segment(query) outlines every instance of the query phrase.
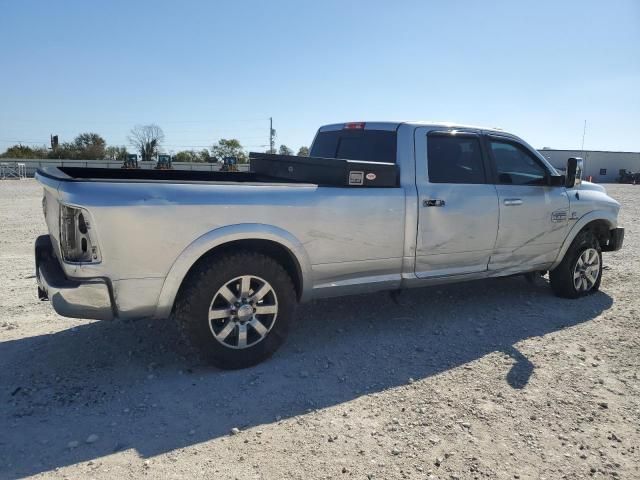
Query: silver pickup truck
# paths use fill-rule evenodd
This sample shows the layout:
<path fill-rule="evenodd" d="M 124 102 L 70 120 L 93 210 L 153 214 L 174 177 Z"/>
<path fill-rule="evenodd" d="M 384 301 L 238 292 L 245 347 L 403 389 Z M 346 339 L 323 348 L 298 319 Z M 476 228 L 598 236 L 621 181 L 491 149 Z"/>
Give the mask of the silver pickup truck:
<path fill-rule="evenodd" d="M 566 175 L 561 175 L 534 149 L 519 138 L 501 130 L 460 125 L 418 122 L 370 122 L 327 125 L 318 130 L 310 151 L 311 157 L 396 164 L 399 178 L 395 187 L 333 186 L 262 177 L 253 173 L 120 170 L 60 168 L 38 170 L 36 178 L 44 187 L 43 209 L 50 234 L 36 239 L 36 268 L 40 299 L 49 299 L 58 313 L 67 317 L 98 319 L 174 316 L 207 360 L 223 368 L 239 368 L 256 364 L 273 353 L 285 341 L 297 303 L 317 298 L 364 293 L 519 274 L 549 272 L 551 289 L 560 297 L 577 298 L 598 290 L 602 277 L 602 252 L 621 249 L 624 233 L 617 220 L 620 205 L 600 186 L 581 181 L 581 159 L 569 159 Z"/>

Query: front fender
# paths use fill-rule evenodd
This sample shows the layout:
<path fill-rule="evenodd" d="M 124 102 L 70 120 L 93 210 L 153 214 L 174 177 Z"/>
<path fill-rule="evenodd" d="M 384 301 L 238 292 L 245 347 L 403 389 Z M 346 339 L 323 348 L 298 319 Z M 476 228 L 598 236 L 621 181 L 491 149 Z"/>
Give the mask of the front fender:
<path fill-rule="evenodd" d="M 301 301 L 308 299 L 312 288 L 311 265 L 307 253 L 302 244 L 295 236 L 285 230 L 271 225 L 251 223 L 226 226 L 212 230 L 196 239 L 182 251 L 171 267 L 162 287 L 155 314 L 155 318 L 165 318 L 170 315 L 176 296 L 181 285 L 190 268 L 206 253 L 218 246 L 238 240 L 267 240 L 275 242 L 287 248 L 293 255 L 299 264 L 302 276 L 302 290 Z"/>
<path fill-rule="evenodd" d="M 588 224 L 597 220 L 603 220 L 608 223 L 610 229 L 616 228 L 618 224 L 616 215 L 612 212 L 604 210 L 595 210 L 597 211 L 592 211 L 580 218 L 570 229 L 554 262 L 548 270 L 552 270 L 559 265 L 571 244 L 580 231 Z"/>

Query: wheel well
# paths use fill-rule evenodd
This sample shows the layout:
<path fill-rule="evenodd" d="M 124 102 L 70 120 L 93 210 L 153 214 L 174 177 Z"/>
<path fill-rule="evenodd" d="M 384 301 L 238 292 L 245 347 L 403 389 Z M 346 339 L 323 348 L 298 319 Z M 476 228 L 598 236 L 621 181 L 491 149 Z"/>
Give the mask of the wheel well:
<path fill-rule="evenodd" d="M 583 227 L 582 231 L 591 231 L 595 235 L 599 242 L 602 247 L 606 246 L 610 239 L 610 227 L 609 223 L 605 220 L 599 219 L 601 220 L 595 220 L 589 223 Z"/>
<path fill-rule="evenodd" d="M 215 256 L 222 255 L 228 252 L 241 250 L 260 253 L 270 257 L 277 261 L 287 272 L 290 276 L 294 284 L 298 301 L 302 293 L 303 281 L 301 268 L 293 253 L 286 247 L 281 244 L 274 241 L 261 239 L 247 239 L 231 241 L 217 246 L 202 255 L 191 267 L 183 279 L 176 298 L 178 298 L 182 290 L 185 281 L 198 266 Z"/>

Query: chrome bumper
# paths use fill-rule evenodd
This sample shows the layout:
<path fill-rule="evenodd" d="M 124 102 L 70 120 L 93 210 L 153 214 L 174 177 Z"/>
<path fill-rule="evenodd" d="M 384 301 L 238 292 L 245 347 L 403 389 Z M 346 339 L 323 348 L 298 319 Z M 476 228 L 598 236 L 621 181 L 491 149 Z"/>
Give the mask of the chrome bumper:
<path fill-rule="evenodd" d="M 35 244 L 36 275 L 38 286 L 38 295 L 41 300 L 50 300 L 55 311 L 65 317 L 102 320 L 110 320 L 114 318 L 114 311 L 111 300 L 110 287 L 106 280 L 98 278 L 79 281 L 67 278 L 54 254 L 50 237 L 45 235 L 37 238 Z"/>

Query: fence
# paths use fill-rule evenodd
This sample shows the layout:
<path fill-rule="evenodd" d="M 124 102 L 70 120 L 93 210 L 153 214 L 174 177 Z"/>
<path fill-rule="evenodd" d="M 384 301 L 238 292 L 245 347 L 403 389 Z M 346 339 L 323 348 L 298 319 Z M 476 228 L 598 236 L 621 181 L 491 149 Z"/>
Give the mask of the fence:
<path fill-rule="evenodd" d="M 26 167 L 24 163 L 20 162 L 0 162 L 0 179 L 21 179 L 26 178 Z"/>
<path fill-rule="evenodd" d="M 16 171 L 19 169 L 28 177 L 33 177 L 37 169 L 49 166 L 60 166 L 90 168 L 108 168 L 121 169 L 123 162 L 102 160 L 80 160 L 58 159 L 18 159 L 4 158 L 0 160 L 7 170 L 11 169 Z M 222 165 L 215 163 L 183 162 L 172 162 L 174 169 L 181 170 L 204 171 L 218 171 Z M 138 162 L 141 169 L 153 169 L 156 162 Z M 238 167 L 240 171 L 248 171 L 249 166 L 241 163 Z"/>

